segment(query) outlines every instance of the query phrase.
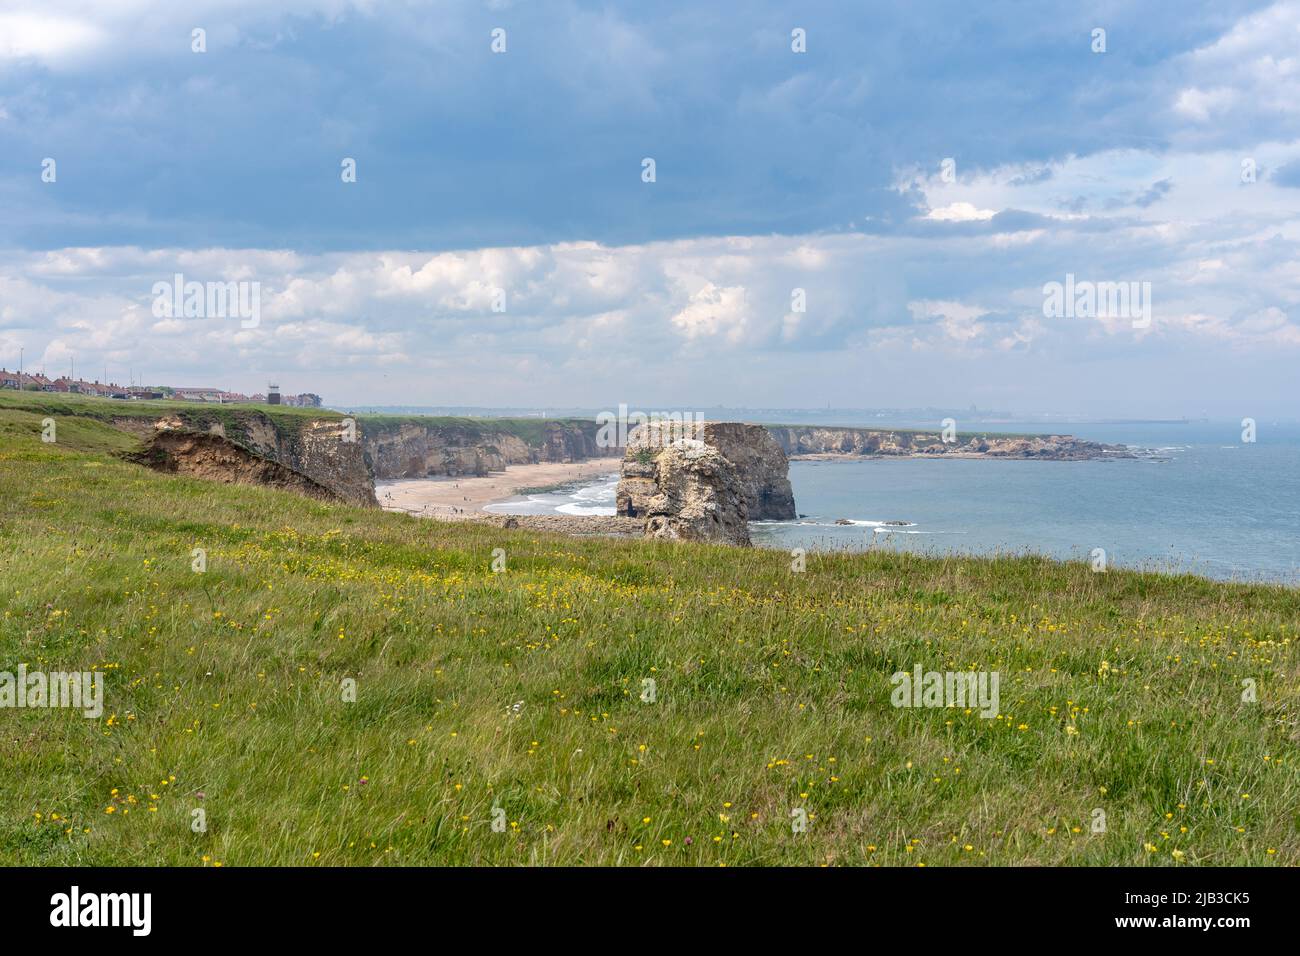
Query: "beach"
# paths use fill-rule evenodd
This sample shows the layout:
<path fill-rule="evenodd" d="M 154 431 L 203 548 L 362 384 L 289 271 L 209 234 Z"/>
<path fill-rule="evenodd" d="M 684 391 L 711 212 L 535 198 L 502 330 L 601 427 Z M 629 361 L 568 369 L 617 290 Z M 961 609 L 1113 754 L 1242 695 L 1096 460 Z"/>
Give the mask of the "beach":
<path fill-rule="evenodd" d="M 376 481 L 376 497 L 383 509 L 436 518 L 454 519 L 470 513 L 482 512 L 487 505 L 509 501 L 525 489 L 551 488 L 571 482 L 589 480 L 618 473 L 619 461 L 616 457 L 576 462 L 550 462 L 507 466 L 504 470 L 484 476 L 441 476 L 432 478 Z"/>

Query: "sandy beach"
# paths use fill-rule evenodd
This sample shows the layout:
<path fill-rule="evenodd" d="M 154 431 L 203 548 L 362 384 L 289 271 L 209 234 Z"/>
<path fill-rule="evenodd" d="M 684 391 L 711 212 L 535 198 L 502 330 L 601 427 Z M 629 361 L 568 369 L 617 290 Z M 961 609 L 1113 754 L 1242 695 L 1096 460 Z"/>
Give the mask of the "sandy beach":
<path fill-rule="evenodd" d="M 568 463 L 545 463 L 509 466 L 503 471 L 480 477 L 441 477 L 422 479 L 408 479 L 376 482 L 376 497 L 384 509 L 437 518 L 454 518 L 468 513 L 481 512 L 486 505 L 511 500 L 522 489 L 548 487 L 600 476 L 616 474 L 619 469 L 619 459 L 610 458 Z"/>

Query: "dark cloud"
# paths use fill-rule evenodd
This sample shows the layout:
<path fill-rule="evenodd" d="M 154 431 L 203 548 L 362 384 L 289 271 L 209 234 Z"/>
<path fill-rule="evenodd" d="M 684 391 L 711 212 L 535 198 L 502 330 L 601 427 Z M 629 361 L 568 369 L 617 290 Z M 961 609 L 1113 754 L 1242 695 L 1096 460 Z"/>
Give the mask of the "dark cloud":
<path fill-rule="evenodd" d="M 585 239 L 622 243 L 701 235 L 815 232 L 867 220 L 883 231 L 909 218 L 908 202 L 892 189 L 896 169 L 955 157 L 962 171 L 1013 163 L 1039 164 L 1023 181 L 1039 181 L 1052 159 L 1150 141 L 1150 116 L 1161 114 L 1177 86 L 1161 72 L 1180 55 L 1219 36 L 1254 0 L 1152 3 L 1107 15 L 1111 52 L 1089 52 L 1093 15 L 1070 0 L 1029 4 L 944 2 L 877 9 L 816 0 L 796 8 L 771 0 L 726 10 L 682 0 L 637 7 L 578 2 L 486 8 L 466 3 L 441 4 L 435 17 L 415 4 L 294 1 L 283 12 L 212 6 L 207 54 L 189 52 L 189 15 L 163 4 L 136 20 L 104 14 L 105 45 L 52 67 L 32 60 L 0 62 L 0 184 L 15 241 L 26 247 L 119 244 L 244 245 L 304 249 L 461 248 Z M 41 184 L 34 161 L 58 157 L 58 187 Z M 344 186 L 338 174 L 344 156 L 357 159 L 358 182 Z M 507 29 L 507 53 L 491 54 L 490 30 Z M 648 156 L 657 162 L 657 183 L 641 182 L 641 161 Z M 807 30 L 807 53 L 790 51 L 790 30 Z"/>
<path fill-rule="evenodd" d="M 1132 204 L 1141 208 L 1145 208 L 1155 203 L 1168 194 L 1172 187 L 1172 180 L 1167 178 L 1156 182 L 1132 200 Z"/>
<path fill-rule="evenodd" d="M 1300 189 L 1300 161 L 1293 161 L 1274 170 L 1268 178 L 1269 183 L 1279 186 Z"/>

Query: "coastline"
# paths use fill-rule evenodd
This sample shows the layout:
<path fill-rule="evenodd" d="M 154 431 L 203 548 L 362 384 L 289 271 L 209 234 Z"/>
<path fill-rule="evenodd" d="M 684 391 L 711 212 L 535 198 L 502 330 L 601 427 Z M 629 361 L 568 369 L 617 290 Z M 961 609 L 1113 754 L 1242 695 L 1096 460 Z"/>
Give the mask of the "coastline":
<path fill-rule="evenodd" d="M 485 476 L 438 476 L 433 478 L 384 480 L 375 482 L 376 498 L 383 509 L 445 520 L 463 520 L 476 516 L 504 514 L 486 511 L 487 506 L 509 502 L 527 491 L 536 492 L 543 488 L 556 488 L 575 482 L 618 473 L 619 459 L 593 459 L 579 462 L 551 462 L 511 465 Z"/>

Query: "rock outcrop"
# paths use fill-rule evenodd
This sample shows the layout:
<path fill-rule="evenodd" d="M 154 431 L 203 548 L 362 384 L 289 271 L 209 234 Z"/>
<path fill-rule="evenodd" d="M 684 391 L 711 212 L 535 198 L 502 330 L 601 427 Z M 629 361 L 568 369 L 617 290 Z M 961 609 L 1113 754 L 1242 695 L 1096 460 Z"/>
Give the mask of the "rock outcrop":
<path fill-rule="evenodd" d="M 715 541 L 749 546 L 748 520 L 794 518 L 795 512 L 785 456 L 763 426 L 734 423 L 661 423 L 643 425 L 629 436 L 616 498 L 618 516 L 644 519 L 646 537 Z"/>
<path fill-rule="evenodd" d="M 634 472 L 652 471 L 655 494 L 642 499 L 645 537 L 654 538 L 708 541 L 747 546 L 751 544 L 747 526 L 748 510 L 737 470 L 719 450 L 696 439 L 680 439 L 658 452 L 650 466 L 637 462 L 633 467 Z M 635 480 L 641 480 L 643 475 L 633 474 Z"/>
<path fill-rule="evenodd" d="M 796 516 L 792 489 L 788 477 L 788 462 L 780 447 L 763 426 L 730 422 L 674 423 L 656 422 L 638 428 L 629 436 L 617 496 L 618 514 L 636 517 L 648 514 L 648 500 L 661 492 L 653 465 L 657 452 L 682 440 L 699 442 L 718 451 L 734 468 L 740 493 L 746 504 L 748 520 L 789 520 Z"/>
<path fill-rule="evenodd" d="M 179 410 L 154 421 L 148 431 L 157 433 L 184 432 L 213 435 L 240 447 L 257 456 L 295 472 L 332 493 L 337 500 L 367 507 L 379 507 L 374 492 L 373 471 L 355 429 L 342 418 L 304 418 L 279 423 L 261 412 L 249 409 L 212 409 L 200 408 Z"/>
<path fill-rule="evenodd" d="M 954 442 L 944 442 L 941 432 L 810 426 L 767 426 L 770 433 L 789 458 L 808 457 L 936 456 L 1062 460 L 1080 460 L 1135 457 L 1128 447 L 1081 440 L 1069 435 L 1001 435 L 986 433 L 958 433 Z"/>

